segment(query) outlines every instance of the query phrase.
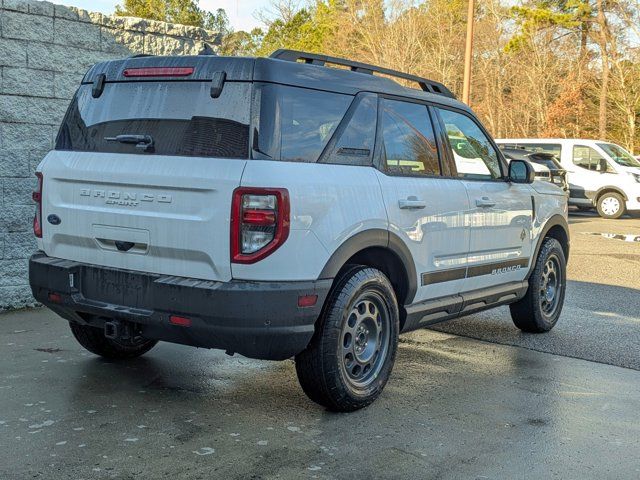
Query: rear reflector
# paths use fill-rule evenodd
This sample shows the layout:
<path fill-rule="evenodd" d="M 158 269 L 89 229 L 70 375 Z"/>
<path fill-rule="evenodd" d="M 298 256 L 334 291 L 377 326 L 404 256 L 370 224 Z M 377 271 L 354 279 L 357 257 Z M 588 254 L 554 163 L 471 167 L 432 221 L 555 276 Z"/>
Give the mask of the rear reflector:
<path fill-rule="evenodd" d="M 272 225 L 276 223 L 276 216 L 275 212 L 266 210 L 243 210 L 243 223 L 248 224 L 264 226 Z"/>
<path fill-rule="evenodd" d="M 191 319 L 183 317 L 178 316 L 174 316 L 172 315 L 169 320 L 171 324 L 178 326 L 186 327 L 190 327 L 192 322 L 191 323 Z"/>
<path fill-rule="evenodd" d="M 34 172 L 37 177 L 37 185 L 36 189 L 32 194 L 32 198 L 36 205 L 35 213 L 33 221 L 33 227 L 34 235 L 38 238 L 42 238 L 43 231 L 42 230 L 42 200 L 43 180 L 43 176 L 41 172 Z"/>
<path fill-rule="evenodd" d="M 302 296 L 298 296 L 298 306 L 301 307 L 310 307 L 315 305 L 317 301 L 318 297 L 318 295 L 306 295 Z"/>
<path fill-rule="evenodd" d="M 124 77 L 169 77 L 190 76 L 194 71 L 194 67 L 145 67 L 143 68 L 133 68 L 125 69 L 123 73 Z"/>
<path fill-rule="evenodd" d="M 56 303 L 62 303 L 63 300 L 61 295 L 60 294 L 51 292 L 48 296 L 49 301 Z"/>

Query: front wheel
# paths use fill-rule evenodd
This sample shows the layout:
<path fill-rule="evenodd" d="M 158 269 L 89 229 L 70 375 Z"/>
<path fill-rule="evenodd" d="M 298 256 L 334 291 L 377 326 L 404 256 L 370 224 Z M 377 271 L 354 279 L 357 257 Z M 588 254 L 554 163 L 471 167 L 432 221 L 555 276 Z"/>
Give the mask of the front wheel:
<path fill-rule="evenodd" d="M 347 269 L 337 280 L 320 317 L 313 337 L 307 349 L 296 356 L 296 371 L 303 390 L 310 399 L 333 411 L 353 411 L 369 405 L 380 395 L 391 373 L 397 349 L 399 329 L 399 312 L 393 287 L 386 276 L 379 270 L 362 266 L 354 266 Z"/>
<path fill-rule="evenodd" d="M 597 205 L 597 211 L 602 218 L 613 219 L 620 218 L 625 212 L 625 202 L 623 198 L 620 194 L 613 192 L 603 194 L 598 200 Z"/>
<path fill-rule="evenodd" d="M 561 245 L 555 238 L 545 238 L 539 252 L 534 269 L 528 281 L 529 285 L 526 295 L 519 301 L 510 305 L 511 316 L 515 326 L 526 332 L 537 333 L 547 332 L 553 328 L 557 322 L 563 307 L 566 285 L 566 259 Z"/>

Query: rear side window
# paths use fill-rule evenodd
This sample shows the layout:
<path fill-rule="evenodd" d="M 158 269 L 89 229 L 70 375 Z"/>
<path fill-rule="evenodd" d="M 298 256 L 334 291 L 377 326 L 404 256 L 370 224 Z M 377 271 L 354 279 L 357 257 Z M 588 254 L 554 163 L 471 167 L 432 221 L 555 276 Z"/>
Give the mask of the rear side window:
<path fill-rule="evenodd" d="M 100 98 L 92 98 L 91 91 L 92 85 L 82 85 L 74 97 L 61 126 L 56 143 L 56 150 L 214 157 L 239 158 L 248 158 L 249 121 L 251 84 L 226 82 L 219 98 L 213 99 L 210 95 L 210 82 L 195 82 L 173 81 L 169 82 L 125 82 L 107 83 Z M 146 137 L 145 144 L 138 144 L 132 136 Z"/>
<path fill-rule="evenodd" d="M 331 149 L 330 153 L 320 161 L 326 163 L 363 166 L 371 165 L 371 161 L 375 139 L 377 116 L 377 95 L 370 93 L 361 93 L 356 98 L 350 108 L 344 120 L 345 125 L 340 125 L 336 135 L 337 139 Z"/>
<path fill-rule="evenodd" d="M 393 174 L 426 175 L 440 175 L 440 168 L 434 132 L 426 105 L 387 99 L 383 99 L 381 103 L 382 113 L 382 137 L 384 150 L 386 171 Z"/>
<path fill-rule="evenodd" d="M 261 107 L 254 137 L 254 150 L 270 159 L 299 162 L 316 162 L 345 114 L 353 98 L 353 96 L 274 84 L 262 84 L 256 89 L 257 103 Z"/>

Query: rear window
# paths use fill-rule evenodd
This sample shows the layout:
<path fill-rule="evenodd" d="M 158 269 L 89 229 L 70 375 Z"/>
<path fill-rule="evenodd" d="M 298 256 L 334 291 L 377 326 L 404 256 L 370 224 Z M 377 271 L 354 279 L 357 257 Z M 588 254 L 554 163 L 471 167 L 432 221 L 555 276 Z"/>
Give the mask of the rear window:
<path fill-rule="evenodd" d="M 538 152 L 549 153 L 553 155 L 559 159 L 561 152 L 561 144 L 543 143 L 518 143 L 514 148 L 523 148 L 530 152 Z"/>
<path fill-rule="evenodd" d="M 528 156 L 528 160 L 529 160 L 547 167 L 551 170 L 562 169 L 561 165 L 555 158 L 555 157 L 549 154 L 534 153 Z"/>
<path fill-rule="evenodd" d="M 269 159 L 299 162 L 316 162 L 345 114 L 353 98 L 353 96 L 274 84 L 261 84 L 256 89 L 256 102 L 260 107 L 259 117 L 254 135 L 254 150 Z"/>
<path fill-rule="evenodd" d="M 210 82 L 177 81 L 155 82 L 137 82 L 107 83 L 100 98 L 93 98 L 91 93 L 92 85 L 82 85 L 74 97 L 64 119 L 56 141 L 56 149 L 78 151 L 236 158 L 248 158 L 251 83 L 226 82 L 219 98 L 213 99 L 210 95 Z M 144 137 L 146 143 L 137 144 L 134 136 Z"/>

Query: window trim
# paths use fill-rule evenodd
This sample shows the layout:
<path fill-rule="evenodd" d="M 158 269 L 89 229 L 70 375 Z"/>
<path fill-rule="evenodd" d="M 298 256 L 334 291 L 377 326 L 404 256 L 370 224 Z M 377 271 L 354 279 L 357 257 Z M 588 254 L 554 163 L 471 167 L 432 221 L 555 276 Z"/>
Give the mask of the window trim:
<path fill-rule="evenodd" d="M 429 113 L 435 133 L 436 141 L 439 153 L 441 168 L 441 176 L 444 178 L 459 178 L 457 172 L 457 167 L 450 157 L 451 157 L 450 153 L 448 150 L 448 141 L 445 129 L 442 127 L 440 118 L 432 104 L 428 104 Z"/>
<path fill-rule="evenodd" d="M 441 130 L 444 138 L 446 142 L 445 147 L 445 153 L 451 169 L 456 174 L 453 178 L 467 181 L 484 182 L 509 182 L 508 177 L 508 169 L 506 161 L 501 151 L 498 147 L 493 138 L 475 116 L 464 110 L 457 108 L 434 103 L 434 112 L 439 121 L 438 126 Z M 448 110 L 460 114 L 470 119 L 488 139 L 491 146 L 493 147 L 498 159 L 501 176 L 498 178 L 470 178 L 462 177 L 457 174 L 457 170 L 453 156 L 453 152 L 443 119 L 437 109 Z"/>
<path fill-rule="evenodd" d="M 581 169 L 581 171 L 585 171 L 595 173 L 599 175 L 605 173 L 614 174 L 618 173 L 614 166 L 610 162 L 606 155 L 604 155 L 600 152 L 594 146 L 586 145 L 578 143 L 574 143 L 572 147 L 571 154 L 571 161 L 572 165 Z M 608 169 L 610 168 L 614 171 L 607 171 L 603 172 L 584 167 L 575 163 L 575 152 L 574 154 L 576 148 L 586 148 L 596 153 L 606 161 Z M 591 151 L 589 157 L 589 161 L 591 161 Z"/>
<path fill-rule="evenodd" d="M 342 119 L 315 163 L 331 165 L 339 165 L 359 167 L 370 167 L 374 165 L 378 124 L 379 124 L 379 104 L 375 94 L 371 92 L 362 91 L 354 96 Z M 357 165 L 346 163 L 330 163 L 328 160 L 335 149 L 336 145 L 344 132 L 348 127 L 351 121 L 362 101 L 365 97 L 370 97 L 375 102 L 376 114 L 376 124 L 373 130 L 373 145 L 369 155 L 367 164 Z"/>
<path fill-rule="evenodd" d="M 387 94 L 378 94 L 377 120 L 375 144 L 373 158 L 373 166 L 386 176 L 395 177 L 424 178 L 447 178 L 443 176 L 444 169 L 441 148 L 438 137 L 438 130 L 429 110 L 432 103 L 417 99 Z M 439 175 L 430 174 L 408 173 L 393 172 L 388 170 L 386 162 L 386 152 L 384 146 L 382 127 L 382 118 L 383 112 L 382 101 L 386 99 L 421 105 L 425 106 L 427 113 L 426 118 L 431 124 L 436 144 L 436 151 L 438 158 L 438 163 L 440 171 Z"/>

